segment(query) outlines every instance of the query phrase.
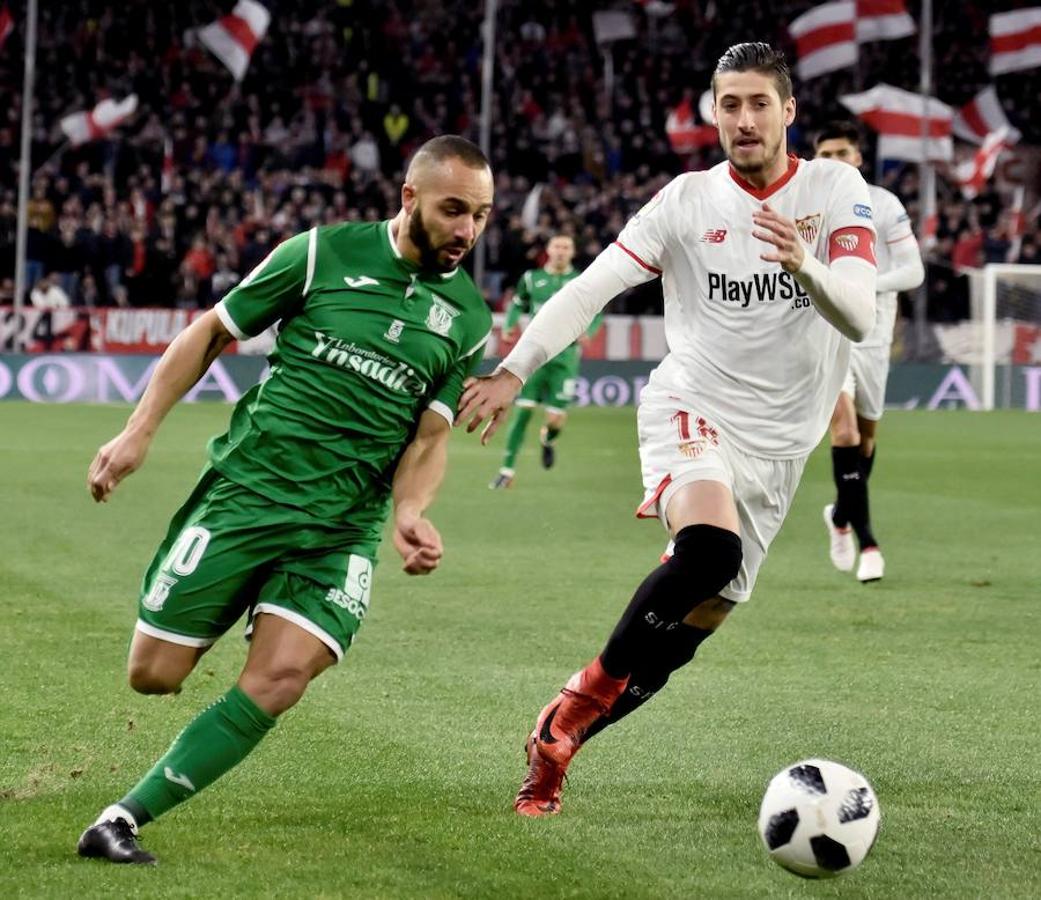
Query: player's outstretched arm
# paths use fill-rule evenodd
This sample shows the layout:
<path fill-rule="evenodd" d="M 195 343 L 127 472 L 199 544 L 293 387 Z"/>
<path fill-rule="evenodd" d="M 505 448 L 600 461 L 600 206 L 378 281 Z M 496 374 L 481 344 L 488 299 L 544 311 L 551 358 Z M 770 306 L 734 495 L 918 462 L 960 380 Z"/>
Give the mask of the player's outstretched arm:
<path fill-rule="evenodd" d="M 166 414 L 205 373 L 213 361 L 234 338 L 211 309 L 192 323 L 174 339 L 162 356 L 141 399 L 121 432 L 99 449 L 89 468 L 87 482 L 91 495 L 96 502 L 105 502 L 119 483 L 142 465 L 154 435 Z"/>
<path fill-rule="evenodd" d="M 396 469 L 393 481 L 394 526 L 393 543 L 402 558 L 404 571 L 411 575 L 427 575 L 437 568 L 443 554 L 443 544 L 438 531 L 425 516 L 425 511 L 432 503 L 443 479 L 447 463 L 447 446 L 451 425 L 444 417 L 428 409 L 421 416 L 416 435 L 406 448 Z"/>

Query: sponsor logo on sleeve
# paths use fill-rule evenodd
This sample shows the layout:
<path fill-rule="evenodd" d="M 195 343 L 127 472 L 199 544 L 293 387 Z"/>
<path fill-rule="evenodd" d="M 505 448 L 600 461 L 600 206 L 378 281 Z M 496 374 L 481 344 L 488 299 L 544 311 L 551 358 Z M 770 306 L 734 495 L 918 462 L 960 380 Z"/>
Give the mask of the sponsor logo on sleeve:
<path fill-rule="evenodd" d="M 861 218 L 872 219 L 872 210 L 870 206 L 863 204 L 855 204 L 853 208 L 854 215 Z"/>

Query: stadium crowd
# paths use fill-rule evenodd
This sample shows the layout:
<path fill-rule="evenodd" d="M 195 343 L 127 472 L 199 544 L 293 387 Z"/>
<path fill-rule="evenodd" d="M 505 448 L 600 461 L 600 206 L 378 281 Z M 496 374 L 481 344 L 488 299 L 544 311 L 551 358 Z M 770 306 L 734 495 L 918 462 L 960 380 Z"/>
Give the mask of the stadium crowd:
<path fill-rule="evenodd" d="M 206 306 L 212 304 L 278 242 L 316 222 L 387 217 L 399 203 L 395 185 L 412 148 L 437 132 L 477 135 L 483 4 L 453 0 L 265 0 L 273 21 L 240 85 L 196 40 L 192 31 L 229 9 L 231 3 L 71 0 L 41 7 L 33 136 L 34 171 L 29 212 L 28 276 L 34 305 Z M 734 42 L 758 38 L 781 44 L 795 60 L 785 25 L 813 2 L 744 2 L 741 16 L 730 16 L 725 4 L 678 0 L 671 14 L 656 18 L 631 5 L 640 35 L 613 47 L 613 90 L 605 90 L 604 56 L 595 41 L 590 5 L 576 0 L 502 0 L 498 20 L 492 150 L 497 182 L 496 214 L 487 232 L 487 297 L 498 308 L 523 270 L 540 260 L 546 238 L 559 229 L 576 234 L 580 267 L 610 241 L 633 212 L 675 173 L 719 161 L 718 148 L 677 156 L 667 141 L 664 118 L 683 95 L 699 96 L 721 51 Z M 968 204 L 942 178 L 938 238 L 930 253 L 930 317 L 942 320 L 964 316 L 965 295 L 956 270 L 1010 257 L 1008 201 L 991 191 Z M 861 67 L 796 85 L 800 113 L 790 135 L 795 149 L 809 156 L 813 127 L 846 114 L 835 98 L 881 80 L 915 90 L 918 76 L 915 38 L 864 45 Z M 937 5 L 936 78 L 943 99 L 957 107 L 986 85 L 986 17 L 995 4 L 976 1 Z M 18 27 L 0 60 L 0 304 L 12 300 L 22 46 Z M 137 114 L 108 139 L 73 148 L 63 144 L 60 116 L 133 91 L 141 101 Z M 1000 78 L 997 87 L 1025 145 L 1041 144 L 1038 70 Z M 881 182 L 895 191 L 917 217 L 917 167 L 897 165 L 885 170 Z M 660 311 L 660 288 L 652 285 L 616 300 L 612 312 Z M 1014 261 L 1038 262 L 1041 233 L 1033 222 Z"/>

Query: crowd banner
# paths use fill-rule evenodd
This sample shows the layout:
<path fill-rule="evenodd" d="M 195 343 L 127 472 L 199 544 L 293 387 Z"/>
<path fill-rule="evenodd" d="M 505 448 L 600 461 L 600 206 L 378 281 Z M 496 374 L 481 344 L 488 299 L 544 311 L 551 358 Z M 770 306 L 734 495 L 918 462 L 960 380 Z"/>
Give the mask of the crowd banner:
<path fill-rule="evenodd" d="M 29 354 L 0 354 L 0 400 L 19 400 L 44 403 L 133 403 L 139 400 L 159 359 L 157 355 L 119 354 L 37 353 Z M 939 364 L 901 364 L 892 368 L 887 391 L 887 405 L 896 409 L 980 409 L 980 401 L 967 367 Z M 584 359 L 576 387 L 576 406 L 618 407 L 635 405 L 655 363 L 651 361 L 622 361 Z M 216 359 L 204 377 L 186 394 L 185 402 L 211 401 L 234 402 L 267 374 L 266 359 L 258 355 L 226 354 Z M 1007 367 L 1006 375 L 999 375 L 1008 385 L 1007 407 L 1041 412 L 1041 365 Z M 485 361 L 485 371 L 493 368 L 495 359 Z"/>

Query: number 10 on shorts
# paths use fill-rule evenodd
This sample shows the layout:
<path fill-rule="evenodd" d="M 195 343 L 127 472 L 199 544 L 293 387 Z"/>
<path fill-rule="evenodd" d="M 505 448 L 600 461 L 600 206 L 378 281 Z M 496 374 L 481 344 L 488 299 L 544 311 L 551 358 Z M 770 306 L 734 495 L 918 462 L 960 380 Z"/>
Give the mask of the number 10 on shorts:
<path fill-rule="evenodd" d="M 177 584 L 179 578 L 193 573 L 200 562 L 210 540 L 211 534 L 207 529 L 200 526 L 193 526 L 183 530 L 154 579 L 148 593 L 142 602 L 145 608 L 154 612 L 160 611 L 165 603 L 173 586 Z"/>

